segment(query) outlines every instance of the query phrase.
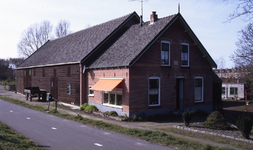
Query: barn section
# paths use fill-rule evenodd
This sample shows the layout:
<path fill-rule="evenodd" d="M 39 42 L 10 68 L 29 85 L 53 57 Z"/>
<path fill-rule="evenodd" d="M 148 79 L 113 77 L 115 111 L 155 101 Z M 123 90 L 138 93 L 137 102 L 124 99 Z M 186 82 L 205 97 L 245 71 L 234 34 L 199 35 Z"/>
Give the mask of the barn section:
<path fill-rule="evenodd" d="M 94 60 L 98 55 L 102 53 L 120 37 L 129 28 L 140 21 L 136 12 L 134 12 L 129 14 L 109 21 L 65 36 L 57 39 L 50 40 L 47 42 L 20 64 L 17 68 L 17 92 L 24 93 L 24 87 L 38 87 L 41 89 L 45 89 L 47 93 L 52 93 L 52 96 L 62 102 L 71 103 L 76 105 L 80 105 L 87 101 L 88 97 L 87 93 L 88 89 L 85 66 Z"/>
<path fill-rule="evenodd" d="M 44 89 L 48 92 L 51 93 L 54 98 L 58 99 L 63 102 L 70 103 L 77 105 L 80 105 L 80 69 L 79 64 L 70 64 L 66 65 L 46 66 L 43 67 L 25 68 L 17 70 L 18 77 L 17 80 L 17 91 L 19 91 L 23 93 L 25 87 L 39 87 L 40 89 Z"/>

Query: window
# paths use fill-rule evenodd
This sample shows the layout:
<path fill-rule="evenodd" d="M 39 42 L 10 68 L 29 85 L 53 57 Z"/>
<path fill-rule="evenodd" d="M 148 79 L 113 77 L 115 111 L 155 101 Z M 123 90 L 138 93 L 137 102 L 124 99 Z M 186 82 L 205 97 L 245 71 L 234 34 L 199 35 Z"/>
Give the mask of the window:
<path fill-rule="evenodd" d="M 42 68 L 42 77 L 45 77 L 45 68 Z"/>
<path fill-rule="evenodd" d="M 110 92 L 104 91 L 103 96 L 103 103 L 106 104 L 111 105 L 122 106 L 122 90 L 114 90 Z"/>
<path fill-rule="evenodd" d="M 89 95 L 87 96 L 94 96 L 94 91 L 90 89 L 92 86 L 89 86 Z"/>
<path fill-rule="evenodd" d="M 71 84 L 69 82 L 67 85 L 67 95 L 71 95 Z"/>
<path fill-rule="evenodd" d="M 181 51 L 182 49 L 181 54 L 181 66 L 188 67 L 189 65 L 189 45 L 188 44 L 184 44 L 184 42 L 181 46 Z"/>
<path fill-rule="evenodd" d="M 160 78 L 158 77 L 150 77 L 148 83 L 149 81 L 148 86 L 149 84 L 148 94 L 149 102 L 149 106 L 155 106 L 160 105 Z"/>
<path fill-rule="evenodd" d="M 33 75 L 36 76 L 36 68 L 34 68 L 34 72 Z"/>
<path fill-rule="evenodd" d="M 161 44 L 161 65 L 164 66 L 169 66 L 170 64 L 170 43 L 166 41 L 162 41 Z"/>
<path fill-rule="evenodd" d="M 71 70 L 70 66 L 67 66 L 67 77 L 70 77 L 71 75 Z"/>
<path fill-rule="evenodd" d="M 230 95 L 237 95 L 238 94 L 238 90 L 237 87 L 230 87 Z"/>
<path fill-rule="evenodd" d="M 31 75 L 31 70 L 29 70 L 29 75 Z"/>
<path fill-rule="evenodd" d="M 222 87 L 222 95 L 225 95 L 225 87 Z"/>
<path fill-rule="evenodd" d="M 195 77 L 194 86 L 194 96 L 195 102 L 202 102 L 203 100 L 203 77 Z"/>

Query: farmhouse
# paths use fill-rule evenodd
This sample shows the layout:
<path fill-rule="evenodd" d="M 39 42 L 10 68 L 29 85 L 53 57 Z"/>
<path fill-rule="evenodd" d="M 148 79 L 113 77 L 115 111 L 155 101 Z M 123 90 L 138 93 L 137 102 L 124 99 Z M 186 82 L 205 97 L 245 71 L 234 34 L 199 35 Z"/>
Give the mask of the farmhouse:
<path fill-rule="evenodd" d="M 60 101 L 77 105 L 88 103 L 97 106 L 99 110 L 103 112 L 115 110 L 120 115 L 126 115 L 130 116 L 134 114 L 139 115 L 145 113 L 146 115 L 171 113 L 173 111 L 183 111 L 189 109 L 201 110 L 209 112 L 213 110 L 213 73 L 212 69 L 217 67 L 215 63 L 189 26 L 180 13 L 159 19 L 155 11 L 150 16 L 150 21 L 144 23 L 136 12 L 127 15 L 57 39 L 51 40 L 46 43 L 23 62 L 17 69 L 17 92 L 23 93 L 25 87 L 37 87 L 44 89 L 54 97 Z"/>

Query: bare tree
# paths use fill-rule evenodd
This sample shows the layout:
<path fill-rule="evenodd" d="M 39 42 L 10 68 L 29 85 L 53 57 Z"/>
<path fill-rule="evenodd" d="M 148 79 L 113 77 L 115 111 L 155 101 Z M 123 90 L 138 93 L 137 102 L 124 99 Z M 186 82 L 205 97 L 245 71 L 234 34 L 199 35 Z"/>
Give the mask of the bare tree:
<path fill-rule="evenodd" d="M 233 12 L 234 13 L 230 13 L 228 17 L 228 21 L 227 19 L 228 22 L 233 20 L 234 19 L 241 17 L 244 17 L 245 21 L 251 21 L 253 18 L 253 14 L 252 16 L 253 10 L 253 1 L 251 0 L 238 0 L 239 3 L 238 4 L 236 8 Z M 227 2 L 230 0 L 223 0 Z"/>
<path fill-rule="evenodd" d="M 56 37 L 59 38 L 67 35 L 71 33 L 69 27 L 70 29 L 70 22 L 65 20 L 61 20 L 58 24 L 55 30 Z"/>
<path fill-rule="evenodd" d="M 231 59 L 235 64 L 237 66 L 241 68 L 241 76 L 245 83 L 246 84 L 250 87 L 253 87 L 253 24 L 251 23 L 249 23 L 245 28 L 238 32 L 239 34 L 238 40 L 236 43 L 237 48 L 234 52 L 230 57 Z"/>
<path fill-rule="evenodd" d="M 251 23 L 246 26 L 245 28 L 238 32 L 239 33 L 239 37 L 237 42 L 236 43 L 237 48 L 231 56 L 231 58 L 237 66 L 246 66 L 253 65 L 253 24 Z"/>
<path fill-rule="evenodd" d="M 39 24 L 36 24 L 32 25 L 22 33 L 20 42 L 18 44 L 18 53 L 22 56 L 27 57 L 29 56 L 39 48 L 46 42 L 51 38 L 51 34 L 53 27 L 49 21 L 44 21 Z"/>
<path fill-rule="evenodd" d="M 223 56 L 222 56 L 217 59 L 215 61 L 218 66 L 218 68 L 224 68 L 226 63 L 225 58 L 224 60 Z"/>

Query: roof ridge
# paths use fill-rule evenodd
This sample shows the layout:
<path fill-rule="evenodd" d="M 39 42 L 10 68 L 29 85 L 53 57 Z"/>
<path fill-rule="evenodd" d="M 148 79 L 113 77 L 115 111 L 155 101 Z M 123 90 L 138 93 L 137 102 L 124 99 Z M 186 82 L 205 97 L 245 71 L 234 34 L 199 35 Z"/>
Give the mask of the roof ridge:
<path fill-rule="evenodd" d="M 86 30 L 91 30 L 91 29 L 96 27 L 99 26 L 100 26 L 107 23 L 118 20 L 119 19 L 121 19 L 125 17 L 128 17 L 133 14 L 136 13 L 135 11 L 133 12 L 128 14 L 117 18 L 112 19 L 108 21 L 97 24 L 90 27 L 79 30 L 75 32 L 69 34 L 65 36 L 54 39 L 49 40 L 52 41 L 60 39 L 74 34 L 85 31 Z"/>

